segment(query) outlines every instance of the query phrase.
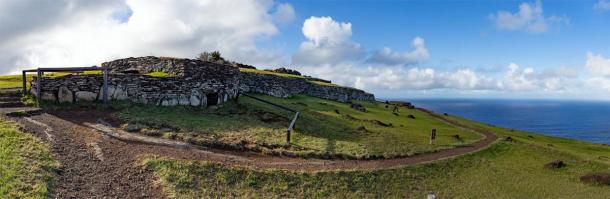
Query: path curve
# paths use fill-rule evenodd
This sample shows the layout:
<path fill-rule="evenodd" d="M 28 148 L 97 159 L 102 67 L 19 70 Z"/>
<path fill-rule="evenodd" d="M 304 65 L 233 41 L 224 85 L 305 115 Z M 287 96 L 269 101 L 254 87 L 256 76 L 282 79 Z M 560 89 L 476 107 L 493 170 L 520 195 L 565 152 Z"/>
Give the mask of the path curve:
<path fill-rule="evenodd" d="M 274 156 L 266 156 L 259 153 L 206 148 L 184 147 L 185 143 L 170 140 L 140 136 L 149 139 L 165 140 L 165 142 L 174 143 L 168 146 L 159 145 L 149 141 L 141 141 L 137 139 L 131 140 L 123 138 L 118 140 L 112 139 L 102 142 L 96 144 L 101 145 L 119 142 L 134 149 L 139 153 L 133 155 L 141 156 L 150 155 L 177 159 L 190 160 L 202 160 L 219 163 L 231 166 L 242 167 L 246 167 L 258 169 L 274 169 L 287 170 L 310 171 L 351 170 L 377 170 L 388 169 L 445 159 L 458 156 L 469 153 L 478 151 L 485 148 L 497 140 L 498 136 L 494 133 L 480 129 L 474 129 L 430 112 L 421 108 L 421 110 L 438 119 L 453 125 L 463 128 L 470 129 L 483 135 L 483 139 L 471 144 L 449 149 L 444 149 L 431 153 L 426 153 L 412 156 L 389 159 L 365 160 L 338 160 L 308 159 Z M 22 122 L 23 123 L 33 119 L 50 126 L 55 129 L 54 133 L 62 132 L 74 135 L 101 137 L 102 132 L 97 128 L 92 128 L 92 124 L 99 120 L 94 116 L 88 116 L 83 112 L 82 114 L 70 112 L 71 116 L 79 118 L 78 121 L 72 121 L 64 120 L 62 115 L 57 116 L 48 114 L 43 114 L 38 116 L 34 116 Z M 116 136 L 110 135 L 110 137 L 121 138 Z M 127 135 L 134 137 L 133 133 Z M 182 145 L 175 143 L 182 143 Z"/>
<path fill-rule="evenodd" d="M 491 132 L 480 129 L 473 129 L 427 111 L 426 112 L 436 118 L 456 126 L 473 130 L 485 136 L 485 138 L 467 146 L 441 150 L 437 152 L 393 159 L 365 160 L 330 160 L 291 158 L 287 157 L 266 156 L 252 152 L 239 152 L 214 149 L 198 149 L 191 147 L 176 147 L 153 145 L 146 143 L 115 139 L 90 126 L 98 120 L 98 116 L 90 114 L 86 111 L 65 113 L 68 115 L 41 113 L 43 114 L 24 117 L 6 117 L 5 113 L 21 109 L 17 108 L 0 108 L 1 117 L 16 121 L 24 131 L 31 133 L 47 143 L 54 156 L 62 165 L 59 176 L 59 182 L 52 192 L 55 197 L 64 197 L 87 198 L 95 197 L 124 198 L 164 198 L 161 188 L 154 185 L 155 178 L 151 171 L 145 171 L 141 165 L 141 158 L 153 156 L 184 160 L 196 160 L 212 162 L 234 167 L 242 167 L 256 169 L 277 169 L 281 170 L 313 172 L 345 170 L 375 170 L 388 169 L 429 162 L 450 158 L 481 150 L 485 148 L 497 140 L 498 136 Z"/>

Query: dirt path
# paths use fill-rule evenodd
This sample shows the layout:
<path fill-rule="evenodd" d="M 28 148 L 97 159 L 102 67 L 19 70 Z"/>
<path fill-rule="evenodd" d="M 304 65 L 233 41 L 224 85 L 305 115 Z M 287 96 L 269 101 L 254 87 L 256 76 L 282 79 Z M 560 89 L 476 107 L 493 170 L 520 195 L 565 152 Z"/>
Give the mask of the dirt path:
<path fill-rule="evenodd" d="M 59 174 L 59 183 L 53 190 L 55 197 L 70 198 L 163 198 L 160 188 L 154 186 L 154 178 L 152 172 L 144 170 L 140 163 L 141 158 L 147 156 L 155 156 L 187 160 L 202 160 L 219 163 L 229 166 L 259 169 L 278 169 L 296 171 L 366 170 L 388 169 L 449 158 L 480 150 L 486 147 L 495 141 L 498 137 L 493 133 L 477 129 L 473 129 L 486 137 L 472 145 L 404 158 L 376 160 L 330 160 L 308 159 L 265 156 L 259 154 L 208 149 L 203 150 L 190 147 L 183 148 L 154 145 L 143 143 L 118 140 L 104 135 L 99 131 L 90 127 L 90 123 L 95 123 L 100 119 L 98 115 L 93 115 L 86 111 L 74 111 L 70 112 L 55 112 L 51 114 L 46 113 L 32 116 L 11 118 L 19 123 L 24 130 L 35 135 L 48 143 L 54 156 L 63 165 Z M 13 108 L 0 108 L 0 114 L 16 110 Z M 454 125 L 465 127 L 452 121 L 448 121 L 439 116 L 432 115 Z"/>

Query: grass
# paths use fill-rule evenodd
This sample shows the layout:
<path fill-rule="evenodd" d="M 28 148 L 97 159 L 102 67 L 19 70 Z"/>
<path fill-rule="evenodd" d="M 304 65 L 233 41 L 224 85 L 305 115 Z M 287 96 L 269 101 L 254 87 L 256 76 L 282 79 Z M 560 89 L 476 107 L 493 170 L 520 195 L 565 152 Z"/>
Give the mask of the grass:
<path fill-rule="evenodd" d="M 56 180 L 54 172 L 58 167 L 58 163 L 54 160 L 45 145 L 32 136 L 18 131 L 15 124 L 7 121 L 0 120 L 0 198 L 48 198 L 50 186 L 51 188 Z"/>
<path fill-rule="evenodd" d="M 399 156 L 408 156 L 471 143 L 483 138 L 479 134 L 448 125 L 418 110 L 401 108 L 396 115 L 392 113 L 392 107 L 385 108 L 385 103 L 358 102 L 366 107 L 367 113 L 353 109 L 347 104 L 306 96 L 298 96 L 288 99 L 283 99 L 260 95 L 256 97 L 299 110 L 301 114 L 291 138 L 292 142 L 290 147 L 285 147 L 285 131 L 293 113 L 278 109 L 246 97 L 241 97 L 239 104 L 229 103 L 217 110 L 203 110 L 181 107 L 136 106 L 122 110 L 116 115 L 119 119 L 133 123 L 142 123 L 160 128 L 167 127 L 182 129 L 168 136 L 204 145 L 233 146 L 237 148 L 244 147 L 267 153 L 287 153 L 298 156 L 311 157 L 336 156 L 346 158 L 389 158 Z M 429 145 L 429 133 L 435 127 L 439 133 L 435 145 Z M 461 140 L 455 140 L 452 135 L 460 135 Z M 416 119 L 409 119 L 407 115 L 414 115 Z M 266 115 L 270 121 L 264 122 Z"/>
<path fill-rule="evenodd" d="M 22 76 L 20 75 L 3 75 L 5 76 L 0 76 L 0 89 L 9 88 L 20 88 L 23 86 L 22 83 Z M 45 72 L 44 77 L 51 78 L 56 78 L 65 76 L 70 74 L 72 73 L 46 73 Z M 89 75 L 98 75 L 102 74 L 102 71 L 86 71 L 82 74 Z M 37 75 L 31 74 L 29 74 L 25 77 L 27 77 L 27 83 L 26 85 L 28 89 L 30 88 L 30 84 L 28 83 Z"/>
<path fill-rule="evenodd" d="M 253 170 L 246 168 L 235 168 L 207 162 L 173 160 L 153 157 L 143 160 L 144 167 L 153 170 L 170 198 L 212 198 L 225 197 L 248 198 L 408 198 L 424 198 L 428 192 L 434 192 L 441 198 L 610 198 L 610 187 L 587 185 L 580 182 L 578 177 L 591 172 L 610 172 L 610 166 L 607 162 L 591 161 L 592 155 L 586 153 L 590 148 L 594 148 L 595 153 L 610 154 L 610 146 L 599 145 L 558 138 L 546 137 L 532 140 L 524 139 L 532 134 L 493 127 L 468 121 L 469 125 L 475 124 L 494 131 L 503 136 L 512 136 L 517 139 L 513 142 L 501 141 L 482 151 L 436 162 L 389 170 L 371 171 L 355 171 L 323 172 L 310 173 L 272 170 Z M 555 170 L 544 169 L 543 165 L 553 160 L 563 160 L 568 166 Z M 466 121 L 459 118 L 453 118 L 462 121 Z"/>
<path fill-rule="evenodd" d="M 154 77 L 165 77 L 169 76 L 169 74 L 165 72 L 159 71 L 155 72 L 151 72 L 144 75 L 146 75 Z"/>
<path fill-rule="evenodd" d="M 8 75 L 4 76 L 0 76 L 0 89 L 7 88 L 21 88 L 22 86 L 22 76 L 20 75 Z M 30 81 L 34 75 L 27 75 L 28 81 Z M 29 89 L 29 84 L 27 84 L 27 85 Z"/>
<path fill-rule="evenodd" d="M 273 75 L 282 77 L 293 78 L 305 79 L 309 82 L 315 84 L 324 86 L 337 87 L 344 87 L 336 84 L 325 82 L 317 81 L 306 79 L 308 78 L 304 76 L 294 75 L 292 74 L 278 73 L 270 71 L 254 69 L 246 68 L 240 68 L 240 72 L 247 73 L 252 73 L 269 75 Z"/>

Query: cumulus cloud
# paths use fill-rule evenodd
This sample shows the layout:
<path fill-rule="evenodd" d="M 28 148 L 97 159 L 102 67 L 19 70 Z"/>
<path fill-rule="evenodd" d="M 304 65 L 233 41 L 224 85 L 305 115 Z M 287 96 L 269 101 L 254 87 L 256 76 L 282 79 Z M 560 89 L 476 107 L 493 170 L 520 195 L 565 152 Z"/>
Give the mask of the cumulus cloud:
<path fill-rule="evenodd" d="M 524 68 L 522 71 L 518 65 L 514 63 L 510 63 L 508 67 L 509 68 L 505 75 L 503 80 L 498 82 L 498 88 L 502 89 L 511 90 L 534 90 L 538 89 L 538 85 L 536 83 L 536 77 L 533 68 Z"/>
<path fill-rule="evenodd" d="M 595 76 L 597 76 L 610 77 L 610 58 L 604 58 L 601 54 L 597 54 L 597 55 L 590 52 L 588 52 L 587 55 L 586 66 L 590 75 Z"/>
<path fill-rule="evenodd" d="M 108 60 L 130 56 L 143 56 L 147 55 L 189 57 L 193 57 L 201 51 L 218 50 L 229 59 L 256 64 L 284 63 L 283 55 L 258 49 L 256 45 L 257 39 L 275 35 L 278 31 L 275 20 L 282 20 L 292 18 L 295 12 L 289 4 L 279 4 L 272 1 L 238 0 L 232 1 L 214 0 L 200 1 L 196 0 L 174 1 L 119 0 L 105 1 L 84 1 L 58 0 L 46 6 L 44 2 L 30 0 L 13 0 L 0 3 L 0 51 L 3 55 L 0 59 L 0 73 L 13 72 L 20 69 L 32 67 L 57 67 L 94 65 Z"/>
<path fill-rule="evenodd" d="M 510 11 L 499 11 L 495 14 L 491 14 L 491 18 L 494 22 L 497 28 L 501 30 L 524 30 L 531 33 L 540 33 L 548 31 L 550 26 L 555 25 L 565 24 L 569 23 L 569 19 L 565 16 L 560 16 L 552 15 L 548 17 L 544 15 L 541 1 L 538 0 L 534 3 L 521 3 L 519 6 L 519 11 L 515 13 L 511 13 Z"/>
<path fill-rule="evenodd" d="M 330 64 L 337 64 L 345 61 L 349 61 L 357 59 L 362 56 L 363 52 L 359 44 L 351 41 L 352 31 L 352 27 L 351 23 L 338 22 L 329 17 L 317 17 L 313 16 L 304 21 L 302 32 L 307 40 L 301 43 L 297 53 L 293 57 L 293 63 L 301 65 L 309 65 L 307 66 Z"/>
<path fill-rule="evenodd" d="M 594 9 L 598 11 L 609 11 L 610 9 L 610 0 L 600 0 L 594 5 Z"/>
<path fill-rule="evenodd" d="M 413 49 L 412 51 L 404 52 L 393 52 L 390 48 L 386 48 L 373 54 L 367 61 L 370 63 L 374 63 L 388 65 L 408 65 L 415 64 L 428 59 L 429 57 L 428 49 L 426 48 L 424 39 L 420 37 L 417 37 L 412 40 L 411 46 Z"/>

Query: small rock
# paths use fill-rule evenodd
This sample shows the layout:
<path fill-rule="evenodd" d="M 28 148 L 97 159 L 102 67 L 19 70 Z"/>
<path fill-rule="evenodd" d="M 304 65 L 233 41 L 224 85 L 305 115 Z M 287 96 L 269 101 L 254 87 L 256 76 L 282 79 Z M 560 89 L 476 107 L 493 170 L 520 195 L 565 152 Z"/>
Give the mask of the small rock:
<path fill-rule="evenodd" d="M 351 107 L 351 108 L 364 112 L 366 112 L 366 109 L 363 105 L 354 103 L 350 105 Z"/>
<path fill-rule="evenodd" d="M 340 113 L 338 109 L 336 109 L 333 111 L 337 114 L 341 114 Z"/>
<path fill-rule="evenodd" d="M 132 123 L 124 125 L 123 129 L 128 132 L 139 132 L 143 129 L 147 127 L 146 126 L 141 124 L 130 124 Z"/>
<path fill-rule="evenodd" d="M 357 129 L 359 131 L 366 131 L 367 129 L 363 126 L 358 126 Z"/>
<path fill-rule="evenodd" d="M 413 119 L 415 119 L 415 116 L 413 115 L 409 115 L 406 117 Z"/>
<path fill-rule="evenodd" d="M 556 169 L 561 168 L 565 166 L 565 163 L 563 161 L 559 160 L 555 160 L 553 161 L 552 161 L 544 165 L 544 168 L 549 169 Z"/>
<path fill-rule="evenodd" d="M 510 137 L 506 137 L 505 140 L 505 141 L 512 142 L 513 141 L 512 137 L 508 136 Z"/>
<path fill-rule="evenodd" d="M 461 141 L 461 136 L 460 138 L 459 134 L 454 134 L 456 135 L 452 135 L 452 138 L 459 141 L 460 139 Z"/>
<path fill-rule="evenodd" d="M 610 173 L 604 173 L 598 172 L 600 173 L 591 173 L 580 177 L 581 182 L 586 183 L 584 184 L 601 185 L 606 185 L 606 186 L 610 185 Z"/>
<path fill-rule="evenodd" d="M 76 99 L 76 101 L 95 101 L 97 97 L 97 94 L 92 92 L 84 91 L 79 91 L 75 93 Z"/>
<path fill-rule="evenodd" d="M 261 120 L 266 121 L 273 120 L 275 117 L 276 116 L 270 113 L 263 113 L 262 115 L 261 113 L 261 117 L 260 115 Z"/>
<path fill-rule="evenodd" d="M 145 129 L 141 130 L 142 134 L 149 136 L 156 136 L 154 137 L 160 136 L 162 135 L 161 131 L 154 129 Z"/>

